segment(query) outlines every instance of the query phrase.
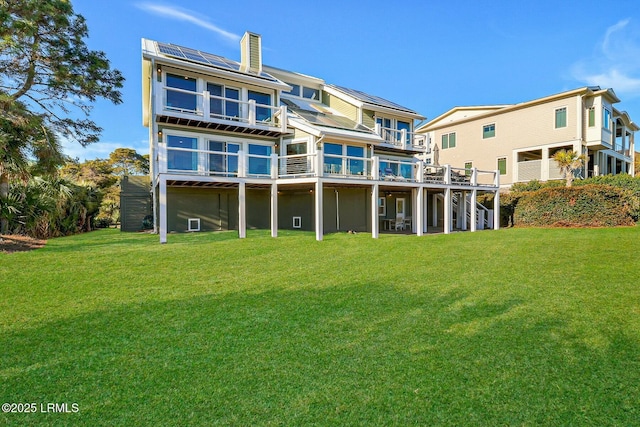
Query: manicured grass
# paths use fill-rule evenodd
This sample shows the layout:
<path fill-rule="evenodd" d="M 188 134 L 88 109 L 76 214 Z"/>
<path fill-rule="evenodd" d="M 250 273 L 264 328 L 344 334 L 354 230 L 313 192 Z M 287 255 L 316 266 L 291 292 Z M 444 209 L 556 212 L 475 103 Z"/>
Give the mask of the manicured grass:
<path fill-rule="evenodd" d="M 383 235 L 376 241 L 366 234 L 334 234 L 317 243 L 312 233 L 282 232 L 276 240 L 263 231 L 248 232 L 248 239 L 238 240 L 235 233 L 169 235 L 169 244 L 160 246 L 157 236 L 108 230 L 49 241 L 44 249 L 26 253 L 0 254 L 0 403 L 78 403 L 79 413 L 0 414 L 0 422 L 12 425 L 53 424 L 74 425 L 562 425 L 638 425 L 640 421 L 640 292 L 639 279 L 640 227 L 608 229 L 519 229 L 420 237 Z"/>

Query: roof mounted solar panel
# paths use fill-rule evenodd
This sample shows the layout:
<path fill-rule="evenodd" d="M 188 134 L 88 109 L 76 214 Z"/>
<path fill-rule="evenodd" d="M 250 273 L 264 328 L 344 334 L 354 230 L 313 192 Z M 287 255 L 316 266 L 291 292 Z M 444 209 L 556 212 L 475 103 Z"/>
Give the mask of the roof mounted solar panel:
<path fill-rule="evenodd" d="M 405 107 L 380 97 L 368 94 L 364 92 L 358 90 L 347 88 L 342 86 L 334 85 L 328 85 L 359 100 L 367 103 L 379 106 L 398 110 L 412 113 L 416 113 L 414 111 Z"/>
<path fill-rule="evenodd" d="M 258 73 L 247 70 L 241 70 L 241 66 L 240 63 L 234 61 L 223 57 L 189 48 L 160 42 L 156 42 L 160 53 L 177 58 L 186 60 L 222 69 L 232 70 L 240 73 L 253 75 L 276 83 L 278 80 L 269 74 L 264 72 L 260 72 Z"/>

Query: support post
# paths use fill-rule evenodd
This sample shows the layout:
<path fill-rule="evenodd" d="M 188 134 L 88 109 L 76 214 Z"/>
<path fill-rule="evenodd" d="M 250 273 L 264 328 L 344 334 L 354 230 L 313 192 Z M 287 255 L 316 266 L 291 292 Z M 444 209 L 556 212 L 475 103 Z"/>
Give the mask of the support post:
<path fill-rule="evenodd" d="M 159 216 L 160 228 L 159 226 L 160 243 L 167 243 L 167 187 L 166 178 L 160 174 L 159 179 Z"/>
<path fill-rule="evenodd" d="M 424 188 L 420 187 L 417 190 L 415 206 L 416 206 L 416 215 L 412 224 L 416 231 L 417 236 L 423 236 L 423 225 L 424 217 L 426 216 L 426 212 L 424 208 Z"/>
<path fill-rule="evenodd" d="M 372 185 L 371 202 L 371 220 L 372 238 L 377 239 L 379 236 L 379 222 L 378 207 L 379 189 L 379 185 L 377 182 Z"/>
<path fill-rule="evenodd" d="M 239 231 L 239 238 L 246 238 L 246 186 L 245 182 L 240 182 L 238 189 L 238 205 L 239 221 L 238 225 Z"/>
<path fill-rule="evenodd" d="M 463 231 L 467 230 L 467 191 L 463 191 L 459 194 L 461 194 L 461 198 L 459 206 L 458 214 L 460 217 L 459 223 Z"/>
<path fill-rule="evenodd" d="M 452 205 L 451 189 L 447 188 L 445 191 L 444 202 L 444 233 L 449 234 L 452 229 L 452 209 L 451 203 Z"/>
<path fill-rule="evenodd" d="M 323 186 L 322 182 L 319 178 L 315 184 L 315 219 L 316 241 L 323 241 Z"/>
<path fill-rule="evenodd" d="M 477 229 L 477 191 L 478 190 L 474 189 L 471 192 L 471 212 L 470 224 L 471 232 L 475 232 Z"/>
<path fill-rule="evenodd" d="M 500 226 L 500 193 L 498 189 L 495 193 L 494 202 L 494 211 L 493 215 L 494 223 L 494 230 L 498 230 Z"/>
<path fill-rule="evenodd" d="M 271 236 L 275 238 L 278 234 L 278 190 L 277 183 L 273 182 L 271 185 L 270 199 L 271 203 L 271 218 L 270 216 L 271 224 Z"/>
<path fill-rule="evenodd" d="M 437 206 L 438 194 L 433 194 L 432 197 L 432 205 L 433 203 L 432 212 L 432 223 L 434 227 L 438 227 L 438 210 Z"/>

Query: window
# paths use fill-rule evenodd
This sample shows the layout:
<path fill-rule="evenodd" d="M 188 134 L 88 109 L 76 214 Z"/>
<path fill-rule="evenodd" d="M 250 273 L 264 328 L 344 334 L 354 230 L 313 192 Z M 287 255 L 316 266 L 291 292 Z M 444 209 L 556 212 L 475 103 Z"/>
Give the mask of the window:
<path fill-rule="evenodd" d="M 271 109 L 267 107 L 264 107 L 264 105 L 269 106 L 271 105 L 271 95 L 259 92 L 252 91 L 248 91 L 248 100 L 253 100 L 257 103 L 256 110 L 256 121 L 270 121 L 271 117 Z"/>
<path fill-rule="evenodd" d="M 555 128 L 563 128 L 567 126 L 567 111 L 566 107 L 562 107 L 564 108 L 559 108 L 555 110 Z"/>
<path fill-rule="evenodd" d="M 441 148 L 444 149 L 451 148 L 455 148 L 456 144 L 456 136 L 455 131 L 454 133 L 444 134 L 442 136 L 442 144 Z"/>
<path fill-rule="evenodd" d="M 248 173 L 252 175 L 271 175 L 271 159 L 263 156 L 270 156 L 273 148 L 270 146 L 253 144 L 249 144 L 248 147 Z M 254 157 L 259 156 L 261 157 Z"/>
<path fill-rule="evenodd" d="M 594 127 L 595 125 L 595 106 L 594 108 L 593 106 L 588 109 L 588 126 L 590 127 Z"/>
<path fill-rule="evenodd" d="M 465 175 L 467 176 L 471 176 L 472 172 L 472 170 L 471 170 L 473 167 L 472 162 L 465 162 L 464 166 L 465 170 Z"/>
<path fill-rule="evenodd" d="M 410 138 L 411 124 L 408 122 L 401 121 L 397 121 L 397 127 L 398 131 L 406 130 L 406 132 L 405 143 L 409 144 L 410 142 Z M 401 134 L 399 133 L 399 138 Z"/>
<path fill-rule="evenodd" d="M 189 218 L 188 221 L 188 231 L 200 231 L 200 218 Z"/>
<path fill-rule="evenodd" d="M 288 82 L 286 82 L 288 85 L 292 87 L 291 91 L 287 92 L 284 92 L 283 90 L 283 94 L 288 94 L 296 96 L 300 96 L 300 89 L 301 91 L 300 85 L 295 84 Z"/>
<path fill-rule="evenodd" d="M 324 143 L 324 151 L 325 157 L 324 162 L 325 172 L 334 173 L 338 174 L 342 173 L 342 158 L 333 156 L 342 156 L 342 144 Z"/>
<path fill-rule="evenodd" d="M 302 96 L 304 98 L 315 100 L 319 100 L 320 98 L 320 91 L 317 89 L 315 89 L 307 87 L 303 87 Z"/>
<path fill-rule="evenodd" d="M 378 200 L 378 215 L 381 216 L 386 216 L 386 198 L 384 197 L 379 197 Z"/>
<path fill-rule="evenodd" d="M 485 139 L 495 137 L 495 122 L 494 124 L 484 125 L 483 128 L 483 139 Z"/>
<path fill-rule="evenodd" d="M 198 146 L 198 138 L 169 135 L 167 137 L 167 166 L 169 170 L 173 170 L 198 171 L 198 153 L 195 151 L 183 151 L 186 150 L 197 150 Z"/>
<path fill-rule="evenodd" d="M 611 113 L 607 108 L 603 109 L 603 128 L 609 130 L 611 130 Z"/>
<path fill-rule="evenodd" d="M 238 153 L 240 146 L 239 144 L 229 143 L 217 141 L 209 141 L 209 151 L 219 152 L 215 154 L 209 154 L 209 172 L 220 173 L 230 175 L 236 175 L 238 171 L 238 155 L 232 155 Z M 232 153 L 230 156 L 222 153 Z"/>
<path fill-rule="evenodd" d="M 499 158 L 497 162 L 498 168 L 500 175 L 506 175 L 507 171 L 507 162 L 506 158 Z"/>
<path fill-rule="evenodd" d="M 166 74 L 166 84 L 167 88 L 166 95 L 166 107 L 169 109 L 184 111 L 195 112 L 197 109 L 197 97 L 196 93 L 197 87 L 197 82 L 195 78 L 170 74 Z M 194 92 L 192 93 L 188 93 L 184 91 Z M 177 89 L 173 91 L 171 88 Z"/>
<path fill-rule="evenodd" d="M 210 112 L 211 116 L 217 116 L 227 118 L 235 118 L 240 116 L 239 100 L 240 98 L 240 90 L 236 88 L 226 87 L 225 86 L 213 83 L 207 83 L 207 90 L 211 94 L 210 103 Z"/>
<path fill-rule="evenodd" d="M 299 216 L 294 216 L 293 219 L 293 225 L 292 223 L 293 228 L 300 229 L 301 227 L 301 217 Z"/>
<path fill-rule="evenodd" d="M 364 160 L 354 159 L 349 158 L 347 161 L 347 168 L 348 174 L 353 175 L 364 175 Z M 346 146 L 347 156 L 351 157 L 355 157 L 364 158 L 364 147 L 358 146 Z"/>

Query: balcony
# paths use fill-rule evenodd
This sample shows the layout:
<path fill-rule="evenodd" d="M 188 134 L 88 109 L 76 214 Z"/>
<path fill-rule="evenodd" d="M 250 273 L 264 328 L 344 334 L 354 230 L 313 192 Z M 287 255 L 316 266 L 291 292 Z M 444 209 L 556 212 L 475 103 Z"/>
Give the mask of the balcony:
<path fill-rule="evenodd" d="M 498 186 L 497 171 L 484 171 L 473 169 L 453 168 L 449 166 L 425 166 L 422 162 L 382 159 L 377 156 L 371 158 L 317 153 L 280 156 L 268 153 L 254 154 L 240 150 L 234 151 L 222 151 L 169 147 L 163 144 L 160 149 L 159 157 L 160 163 L 159 172 L 168 174 L 218 177 L 227 182 L 240 178 L 265 179 L 265 180 L 307 178 L 319 177 L 350 180 L 375 181 L 395 185 L 421 183 L 470 187 L 487 187 L 494 188 Z"/>
<path fill-rule="evenodd" d="M 270 137 L 278 137 L 287 131 L 287 111 L 286 106 L 277 107 L 258 103 L 254 100 L 243 101 L 227 97 L 211 95 L 208 91 L 196 92 L 184 89 L 171 87 L 163 87 L 157 108 L 159 122 L 184 125 L 207 129 L 227 131 Z"/>
<path fill-rule="evenodd" d="M 395 129 L 386 127 L 382 127 L 378 122 L 375 128 L 375 132 L 383 138 L 386 143 L 398 148 L 405 150 L 413 150 L 423 152 L 427 154 L 431 152 L 426 135 L 410 132 L 405 129 Z"/>

